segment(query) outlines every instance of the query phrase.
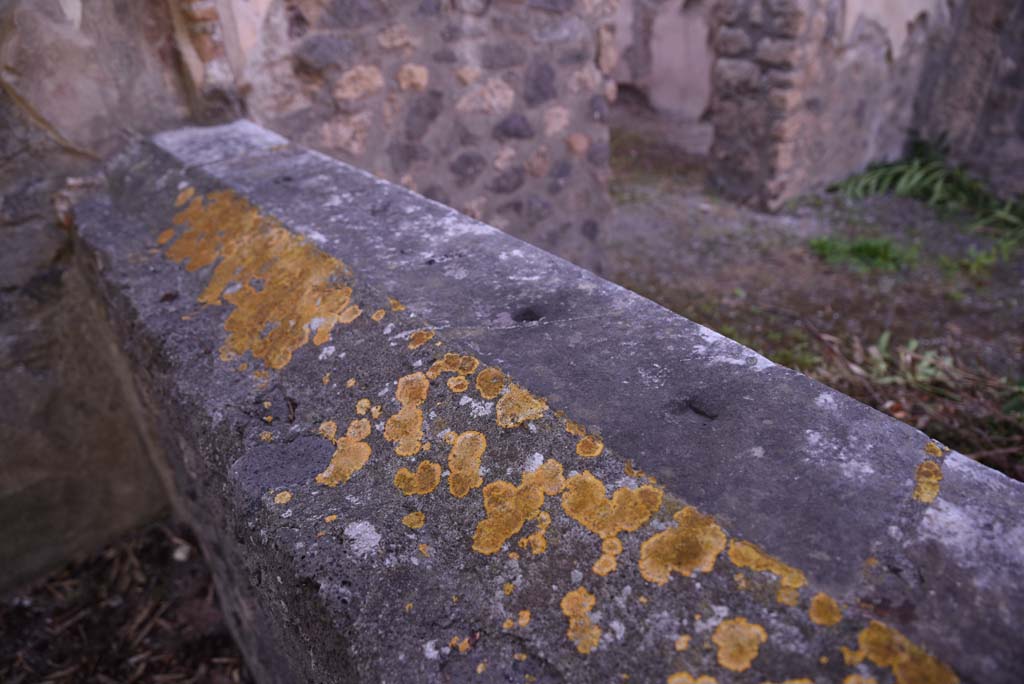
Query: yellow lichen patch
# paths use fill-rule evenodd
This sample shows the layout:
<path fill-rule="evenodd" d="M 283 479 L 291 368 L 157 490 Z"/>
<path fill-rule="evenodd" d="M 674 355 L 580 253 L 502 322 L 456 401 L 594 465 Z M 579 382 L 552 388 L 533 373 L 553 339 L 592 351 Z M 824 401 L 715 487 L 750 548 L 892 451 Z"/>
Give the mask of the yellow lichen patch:
<path fill-rule="evenodd" d="M 661 507 L 663 494 L 660 489 L 645 484 L 638 489 L 618 488 L 609 499 L 605 498 L 605 485 L 588 471 L 574 476 L 566 482 L 566 489 L 562 497 L 562 507 L 569 516 L 602 539 L 602 555 L 592 568 L 596 574 L 605 575 L 615 570 L 618 556 L 622 551 L 622 545 L 617 537 L 619 533 L 635 531 L 648 522 L 653 514 Z"/>
<path fill-rule="evenodd" d="M 691 577 L 695 571 L 711 572 L 719 555 L 726 547 L 726 535 L 711 516 L 701 514 L 695 508 L 687 506 L 674 514 L 676 526 L 653 535 L 642 544 L 639 569 L 645 580 L 661 585 L 666 584 L 673 572 Z"/>
<path fill-rule="evenodd" d="M 510 551 L 508 555 L 510 559 L 517 561 L 520 559 L 520 555 L 516 552 L 514 551 Z"/>
<path fill-rule="evenodd" d="M 771 572 L 779 578 L 780 586 L 776 598 L 779 603 L 792 606 L 796 605 L 798 601 L 798 590 L 806 584 L 806 578 L 803 572 L 767 554 L 754 544 L 744 541 L 732 541 L 730 546 L 728 555 L 731 561 L 738 567 L 750 569 L 757 572 Z"/>
<path fill-rule="evenodd" d="M 843 647 L 844 657 L 848 665 L 858 664 L 866 658 L 878 666 L 891 669 L 898 684 L 957 684 L 960 680 L 952 669 L 917 646 L 896 630 L 877 621 L 873 621 L 858 634 L 858 651 L 852 651 Z"/>
<path fill-rule="evenodd" d="M 160 233 L 157 238 L 158 245 L 163 245 L 173 239 L 176 233 L 173 228 L 168 228 Z"/>
<path fill-rule="evenodd" d="M 824 593 L 818 593 L 812 598 L 809 610 L 809 616 L 811 621 L 817 625 L 826 626 L 832 626 L 840 622 L 842 618 L 842 612 L 837 602 L 830 596 Z"/>
<path fill-rule="evenodd" d="M 322 384 L 326 386 L 330 383 L 331 376 L 331 372 L 326 372 L 328 373 L 325 373 L 321 380 Z"/>
<path fill-rule="evenodd" d="M 586 435 L 576 444 L 576 452 L 578 456 L 585 458 L 593 458 L 599 456 L 603 451 L 604 446 L 601 439 L 592 435 Z"/>
<path fill-rule="evenodd" d="M 287 490 L 285 490 L 276 494 L 274 498 L 274 504 L 281 505 L 289 503 L 292 500 L 293 496 L 291 492 Z"/>
<path fill-rule="evenodd" d="M 181 207 L 193 197 L 195 193 L 195 189 L 193 187 L 189 186 L 180 191 L 175 200 L 175 207 Z"/>
<path fill-rule="evenodd" d="M 414 603 L 412 602 L 407 602 L 404 607 L 404 612 L 407 613 L 411 613 L 414 607 Z"/>
<path fill-rule="evenodd" d="M 262 418 L 262 420 L 267 423 L 270 424 L 272 423 L 274 419 L 273 415 L 267 415 Z"/>
<path fill-rule="evenodd" d="M 483 500 L 486 516 L 476 527 L 473 546 L 474 551 L 487 555 L 493 554 L 500 550 L 506 541 L 521 530 L 526 521 L 538 515 L 546 496 L 555 496 L 561 492 L 565 483 L 562 466 L 559 462 L 549 459 L 535 471 L 524 473 L 519 486 L 500 480 L 489 483 L 483 489 Z"/>
<path fill-rule="evenodd" d="M 448 467 L 450 471 L 449 482 L 449 489 L 452 495 L 458 498 L 464 498 L 471 490 L 480 486 L 483 482 L 480 471 L 482 456 L 486 448 L 486 438 L 482 433 L 474 431 L 468 431 L 460 434 L 455 438 L 448 456 Z"/>
<path fill-rule="evenodd" d="M 519 548 L 529 549 L 532 555 L 538 555 L 544 553 L 547 549 L 547 545 L 546 532 L 552 521 L 551 515 L 544 511 L 540 511 L 535 519 L 537 524 L 536 530 L 531 534 L 520 539 L 518 543 Z M 518 559 L 517 553 L 514 559 Z"/>
<path fill-rule="evenodd" d="M 499 399 L 496 406 L 496 420 L 498 425 L 503 428 L 516 428 L 525 422 L 540 419 L 548 408 L 546 401 L 536 397 L 519 385 L 511 384 L 506 392 Z"/>
<path fill-rule="evenodd" d="M 487 667 L 487 661 L 482 661 L 478 663 L 478 664 L 475 670 L 478 675 L 482 674 L 486 671 Z"/>
<path fill-rule="evenodd" d="M 528 610 L 519 610 L 517 617 L 517 625 L 521 628 L 528 626 L 531 620 L 531 612 Z"/>
<path fill-rule="evenodd" d="M 337 431 L 337 425 L 335 421 L 329 420 L 322 422 L 318 429 L 319 434 L 325 438 L 332 441 L 335 439 Z"/>
<path fill-rule="evenodd" d="M 419 529 L 423 527 L 425 523 L 425 514 L 420 511 L 415 511 L 405 515 L 402 519 L 402 523 L 410 529 Z"/>
<path fill-rule="evenodd" d="M 685 672 L 678 672 L 669 676 L 666 681 L 667 684 L 717 684 L 717 680 L 715 678 L 708 675 L 702 675 L 696 678 Z"/>
<path fill-rule="evenodd" d="M 229 191 L 221 191 L 193 199 L 174 218 L 174 224 L 187 227 L 166 249 L 166 257 L 178 263 L 186 262 L 186 269 L 191 272 L 207 267 L 214 267 L 199 300 L 203 304 L 220 305 L 224 300 L 234 307 L 224 324 L 228 336 L 221 350 L 221 359 L 250 353 L 273 369 L 281 369 L 289 363 L 295 351 L 308 343 L 312 332 L 316 345 L 324 343 L 350 303 L 352 289 L 343 282 L 349 275 L 347 268 L 338 260 L 311 245 L 302 237 L 290 232 L 274 219 L 262 215 L 244 199 Z"/>
<path fill-rule="evenodd" d="M 924 448 L 925 453 L 930 456 L 938 458 L 943 457 L 944 453 L 942 449 L 939 444 L 933 441 L 929 441 Z"/>
<path fill-rule="evenodd" d="M 877 684 L 877 681 L 874 677 L 852 674 L 843 679 L 843 684 Z"/>
<path fill-rule="evenodd" d="M 430 557 L 430 550 L 429 546 L 425 543 L 420 543 L 418 546 L 418 550 L 421 555 L 425 557 Z"/>
<path fill-rule="evenodd" d="M 390 307 L 393 312 L 398 312 L 406 310 L 406 307 L 399 302 L 399 300 L 389 296 L 388 299 Z"/>
<path fill-rule="evenodd" d="M 763 627 L 755 623 L 751 623 L 745 618 L 739 617 L 721 622 L 715 630 L 712 636 L 712 640 L 717 648 L 717 660 L 720 665 L 735 672 L 742 672 L 750 668 L 751 664 L 758 655 L 760 646 L 767 640 L 767 634 Z"/>
<path fill-rule="evenodd" d="M 814 680 L 807 678 L 799 678 L 797 679 L 788 679 L 776 684 L 815 684 Z M 777 683 L 771 682 L 765 682 L 762 684 L 775 684 Z"/>
<path fill-rule="evenodd" d="M 352 377 L 347 380 L 345 384 L 346 388 L 353 388 L 356 384 L 357 383 L 356 378 Z"/>
<path fill-rule="evenodd" d="M 330 523 L 334 522 L 338 519 L 338 515 L 336 514 L 331 514 L 324 517 L 324 521 L 328 523 Z"/>
<path fill-rule="evenodd" d="M 912 497 L 917 501 L 928 504 L 934 501 L 938 496 L 940 489 L 940 483 L 943 477 L 940 465 L 936 461 L 926 460 L 918 466 L 916 471 L 914 492 Z"/>
<path fill-rule="evenodd" d="M 465 376 L 455 376 L 448 379 L 446 384 L 450 391 L 454 393 L 462 393 L 469 389 L 469 382 Z"/>
<path fill-rule="evenodd" d="M 515 586 L 512 582 L 505 582 L 502 589 L 504 594 L 507 596 L 512 594 L 514 592 Z"/>
<path fill-rule="evenodd" d="M 381 405 L 373 405 L 370 410 L 370 414 L 372 418 L 376 420 L 382 415 L 383 410 Z"/>
<path fill-rule="evenodd" d="M 415 473 L 403 467 L 399 469 L 394 478 L 394 484 L 405 496 L 418 495 L 425 495 L 431 493 L 440 484 L 441 465 L 430 461 L 421 461 Z"/>
<path fill-rule="evenodd" d="M 399 412 L 389 418 L 385 426 L 384 436 L 386 440 L 395 444 L 395 453 L 400 456 L 413 456 L 421 450 L 423 415 L 420 407 L 425 400 L 429 390 L 429 381 L 421 371 L 401 377 L 395 395 L 402 407 Z"/>
<path fill-rule="evenodd" d="M 508 630 L 512 629 L 515 625 L 515 621 L 510 617 L 503 621 L 502 626 L 503 629 Z"/>
<path fill-rule="evenodd" d="M 514 659 L 519 662 L 523 662 L 528 659 L 528 655 L 522 652 L 518 652 L 513 655 Z"/>
<path fill-rule="evenodd" d="M 588 654 L 597 647 L 602 633 L 601 629 L 591 621 L 590 614 L 596 603 L 596 598 L 582 586 L 569 592 L 561 599 L 560 606 L 563 613 L 569 620 L 569 626 L 567 632 L 567 637 L 574 642 L 579 653 Z"/>
<path fill-rule="evenodd" d="M 371 319 L 375 322 L 380 322 L 386 315 L 386 310 L 382 309 L 378 309 L 371 315 Z"/>
<path fill-rule="evenodd" d="M 582 425 L 567 418 L 565 420 L 565 428 L 568 433 L 575 436 L 582 437 L 586 436 L 586 430 Z"/>
<path fill-rule="evenodd" d="M 357 415 L 364 416 L 367 414 L 371 407 L 371 403 L 370 399 L 366 398 L 362 398 L 357 401 L 356 406 L 356 411 Z"/>
<path fill-rule="evenodd" d="M 264 442 L 271 442 L 273 439 L 273 433 L 266 431 L 262 431 L 259 436 L 260 440 Z"/>
<path fill-rule="evenodd" d="M 462 355 L 454 353 L 446 353 L 444 356 L 433 363 L 426 373 L 427 377 L 432 380 L 437 378 L 444 373 L 455 373 L 461 376 L 471 375 L 475 372 L 479 365 L 479 360 L 470 355 Z M 468 389 L 468 381 L 466 383 Z"/>
<path fill-rule="evenodd" d="M 357 305 L 351 304 L 342 311 L 338 316 L 338 322 L 345 324 L 351 323 L 361 315 L 362 309 Z M 320 345 L 327 341 L 327 335 L 321 336 L 319 329 L 317 335 L 314 339 L 315 344 Z"/>
<path fill-rule="evenodd" d="M 477 392 L 486 400 L 492 400 L 498 397 L 505 385 L 506 381 L 504 374 L 498 369 L 493 367 L 489 367 L 484 369 L 477 375 L 475 383 Z"/>
<path fill-rule="evenodd" d="M 675 639 L 674 646 L 675 650 L 680 652 L 685 651 L 688 649 L 692 638 L 688 635 L 680 635 Z"/>
<path fill-rule="evenodd" d="M 348 481 L 353 475 L 364 467 L 372 452 L 371 446 L 364 441 L 370 434 L 371 430 L 370 422 L 364 418 L 351 421 L 345 435 L 334 441 L 337 427 L 333 421 L 326 421 L 320 425 L 320 434 L 335 443 L 336 449 L 326 469 L 315 477 L 316 482 L 326 486 L 335 487 Z"/>
<path fill-rule="evenodd" d="M 415 332 L 411 335 L 407 346 L 411 351 L 419 348 L 431 340 L 435 335 L 434 331 L 430 330 L 420 330 Z"/>

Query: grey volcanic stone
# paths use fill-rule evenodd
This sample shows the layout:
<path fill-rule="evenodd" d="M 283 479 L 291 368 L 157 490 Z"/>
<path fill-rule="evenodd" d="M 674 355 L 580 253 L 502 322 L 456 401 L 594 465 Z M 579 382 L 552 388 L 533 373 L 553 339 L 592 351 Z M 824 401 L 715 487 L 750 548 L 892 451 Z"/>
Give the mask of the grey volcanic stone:
<path fill-rule="evenodd" d="M 331 35 L 318 34 L 305 38 L 294 52 L 297 67 L 313 72 L 319 72 L 329 67 L 343 68 L 348 65 L 356 47 L 351 40 Z"/>
<path fill-rule="evenodd" d="M 449 168 L 456 177 L 458 186 L 463 187 L 472 183 L 487 166 L 487 160 L 479 153 L 470 151 L 462 153 L 454 159 Z"/>
<path fill-rule="evenodd" d="M 520 188 L 525 181 L 526 176 L 525 167 L 518 165 L 510 168 L 504 171 L 494 178 L 488 186 L 491 191 L 500 194 L 508 194 L 514 192 Z"/>
<path fill-rule="evenodd" d="M 528 0 L 528 6 L 534 8 L 556 13 L 565 13 L 572 9 L 574 4 L 574 0 Z"/>
<path fill-rule="evenodd" d="M 408 109 L 406 116 L 406 138 L 411 141 L 421 140 L 443 109 L 444 94 L 440 91 L 433 90 L 424 94 L 417 96 Z"/>
<path fill-rule="evenodd" d="M 545 252 L 351 167 L 295 147 L 250 123 L 175 131 L 129 149 L 108 167 L 108 189 L 78 203 L 78 257 L 107 310 L 177 484 L 179 507 L 194 521 L 234 631 L 259 682 L 308 682 L 615 681 L 663 682 L 676 672 L 714 675 L 719 682 L 841 681 L 854 673 L 893 683 L 883 655 L 849 667 L 838 649 L 856 649 L 864 629 L 897 630 L 924 652 L 895 640 L 896 653 L 937 669 L 925 651 L 947 663 L 964 683 L 1016 684 L 1024 679 L 1024 649 L 1017 623 L 1024 612 L 1024 487 L 954 452 L 943 452 L 923 434 Z M 271 329 L 242 296 L 202 305 L 197 300 L 211 283 L 211 267 L 190 270 L 162 254 L 168 226 L 187 231 L 199 219 L 211 230 L 267 230 L 281 246 L 334 264 L 336 280 L 295 292 L 275 315 L 288 318 L 299 302 L 315 302 L 321 287 L 348 285 L 362 314 L 318 342 L 300 340 L 289 363 L 276 370 L 221 352 L 230 330 L 256 325 L 255 346 Z M 622 547 L 614 572 L 595 574 L 602 539 L 569 515 L 568 493 L 545 497 L 547 550 L 535 555 L 516 541 L 538 529 L 534 519 L 492 556 L 472 550 L 477 527 L 486 515 L 481 487 L 453 497 L 449 471 L 431 494 L 406 496 L 394 486 L 398 469 L 430 461 L 451 472 L 446 439 L 454 431 L 484 435 L 481 481 L 496 498 L 547 457 L 558 460 L 575 483 L 587 472 L 604 484 L 603 506 L 654 477 L 665 499 L 654 519 L 618 534 Z M 444 375 L 430 382 L 422 407 L 425 452 L 398 457 L 384 427 L 399 410 L 395 381 L 429 367 L 447 352 L 472 355 L 547 402 L 547 410 L 518 428 L 498 425 L 495 404 L 475 390 L 454 391 Z M 778 576 L 751 568 L 724 550 L 709 568 L 667 575 L 663 584 L 641 570 L 642 549 L 675 529 L 687 506 L 714 520 L 731 542 L 748 542 L 802 573 L 793 606 L 777 602 Z M 363 468 L 336 488 L 316 482 L 336 447 L 318 433 L 329 419 L 343 432 L 365 399 L 382 407 L 365 440 L 373 450 Z M 842 606 L 842 620 L 830 627 L 812 622 L 807 610 L 817 593 L 827 593 Z M 914 499 L 916 472 L 927 461 L 943 475 L 932 502 Z M 760 644 L 748 664 L 719 649 L 736 628 Z M 598 458 L 584 458 L 566 418 L 605 444 Z M 220 210 L 224 198 L 251 203 L 267 223 Z M 196 190 L 189 211 L 202 217 L 175 221 L 181 190 Z M 430 328 L 436 336 L 411 350 L 412 331 Z M 425 526 L 411 530 L 401 519 L 413 511 L 425 514 Z M 673 547 L 684 565 L 695 547 Z M 569 623 L 573 595 L 581 612 Z M 180 297 L 159 301 L 171 286 Z"/>
<path fill-rule="evenodd" d="M 548 101 L 556 97 L 557 93 L 555 82 L 555 70 L 548 62 L 538 61 L 530 64 L 524 76 L 523 96 L 528 106 L 532 107 Z"/>
<path fill-rule="evenodd" d="M 521 113 L 512 113 L 500 121 L 494 128 L 493 135 L 497 140 L 516 139 L 529 139 L 535 137 L 535 132 L 527 117 Z"/>

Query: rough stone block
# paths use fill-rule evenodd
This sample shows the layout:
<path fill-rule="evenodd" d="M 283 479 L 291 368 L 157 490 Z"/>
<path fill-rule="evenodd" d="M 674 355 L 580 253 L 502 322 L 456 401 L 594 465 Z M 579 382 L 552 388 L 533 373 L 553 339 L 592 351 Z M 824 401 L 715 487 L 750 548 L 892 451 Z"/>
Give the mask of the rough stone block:
<path fill-rule="evenodd" d="M 238 638 L 259 681 L 611 681 L 829 681 L 1016 683 L 1024 676 L 1024 649 L 1015 624 L 1024 610 L 1024 487 L 934 442 L 923 434 L 549 254 L 346 165 L 293 146 L 241 122 L 228 128 L 180 130 L 129 150 L 108 167 L 108 190 L 78 204 L 79 254 L 114 323 L 178 486 L 179 499 L 196 524 Z"/>

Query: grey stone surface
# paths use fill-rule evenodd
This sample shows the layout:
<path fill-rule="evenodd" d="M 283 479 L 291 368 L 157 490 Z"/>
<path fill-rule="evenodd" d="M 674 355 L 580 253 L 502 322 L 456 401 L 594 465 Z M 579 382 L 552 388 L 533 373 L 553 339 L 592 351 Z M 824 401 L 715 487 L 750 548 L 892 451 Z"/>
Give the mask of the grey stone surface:
<path fill-rule="evenodd" d="M 224 129 L 176 131 L 129 150 L 108 166 L 108 190 L 78 204 L 79 254 L 114 321 L 177 481 L 179 501 L 193 519 L 222 591 L 232 627 L 260 681 L 524 681 L 664 681 L 674 673 L 715 676 L 719 682 L 841 681 L 852 673 L 875 677 L 879 683 L 1019 682 L 1024 675 L 1024 648 L 1017 631 L 1024 578 L 1024 487 L 953 452 L 939 457 L 927 436 L 521 241 L 317 153 L 273 144 L 249 124 Z M 286 227 L 278 239 L 345 262 L 341 278 L 364 313 L 320 342 L 300 345 L 283 369 L 266 369 L 250 354 L 222 360 L 226 323 L 234 304 L 202 305 L 196 301 L 211 278 L 210 267 L 190 271 L 164 254 L 157 237 L 174 226 L 173 246 L 222 190 Z M 544 459 L 559 460 L 570 479 L 588 470 L 611 491 L 644 485 L 661 489 L 664 505 L 638 529 L 618 534 L 623 547 L 615 572 L 595 574 L 602 539 L 566 512 L 567 492 L 545 498 L 548 550 L 535 556 L 516 542 L 537 529 L 533 519 L 494 556 L 473 551 L 474 531 L 485 515 L 480 488 L 455 498 L 448 473 L 428 496 L 405 496 L 392 484 L 397 470 L 430 460 L 447 470 L 446 431 L 475 430 L 486 436 L 481 480 L 518 483 Z M 396 380 L 427 368 L 447 351 L 473 355 L 548 402 L 543 416 L 512 429 L 496 423 L 496 406 L 473 387 L 461 394 L 446 387 L 447 374 L 431 382 L 423 408 L 425 453 L 399 457 L 381 432 L 398 407 Z M 686 505 L 714 518 L 730 542 L 750 541 L 807 578 L 787 604 L 776 601 L 783 569 L 763 573 L 722 552 L 710 572 L 673 573 L 662 586 L 640 569 L 641 548 L 676 526 L 671 517 Z M 337 488 L 317 483 L 335 448 L 317 430 L 332 419 L 343 433 L 362 398 L 384 407 L 366 440 L 373 450 L 365 466 Z M 593 651 L 580 653 L 562 609 L 564 597 L 582 587 L 595 597 L 588 617 L 601 633 Z M 761 627 L 764 640 L 748 668 L 731 656 L 724 637 L 741 618 Z M 841 654 L 880 630 L 903 662 L 892 669 L 881 654 L 850 665 Z M 924 461 L 942 468 L 939 494 L 931 503 L 915 499 L 915 475 Z M 834 627 L 813 623 L 807 609 L 819 591 L 836 599 L 844 616 Z M 562 418 L 577 421 L 606 445 L 597 458 L 582 458 Z M 176 196 L 194 187 L 191 218 L 174 223 Z M 263 333 L 294 320 L 290 303 L 276 318 L 255 318 Z M 236 209 L 210 224 L 236 231 L 246 212 Z M 400 521 L 413 510 L 425 512 L 426 526 L 413 531 Z M 409 349 L 413 331 L 434 330 L 430 343 Z M 294 270 L 296 302 L 309 270 Z M 393 311 L 389 296 L 408 308 Z"/>

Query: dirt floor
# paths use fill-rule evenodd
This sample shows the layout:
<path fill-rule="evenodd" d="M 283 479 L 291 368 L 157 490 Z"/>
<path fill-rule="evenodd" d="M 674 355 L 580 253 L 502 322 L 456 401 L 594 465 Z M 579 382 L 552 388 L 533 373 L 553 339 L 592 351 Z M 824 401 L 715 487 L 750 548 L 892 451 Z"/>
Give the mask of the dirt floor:
<path fill-rule="evenodd" d="M 892 197 L 851 200 L 835 193 L 821 193 L 794 202 L 775 215 L 761 214 L 718 198 L 706 190 L 700 162 L 635 129 L 613 131 L 613 153 L 615 214 L 605 238 L 602 275 L 747 345 L 779 363 L 800 370 L 920 428 L 949 445 L 1021 480 L 1024 474 L 1024 244 L 1007 251 L 1004 233 L 971 229 L 971 216 L 942 216 L 923 203 Z M 868 245 L 868 255 L 837 254 L 837 245 Z"/>
<path fill-rule="evenodd" d="M 167 521 L 148 527 L 86 559 L 71 564 L 16 594 L 0 598 L 0 681 L 6 684 L 49 683 L 125 684 L 139 682 L 162 684 L 185 682 L 220 684 L 251 682 L 222 617 L 209 572 L 188 530 Z"/>

